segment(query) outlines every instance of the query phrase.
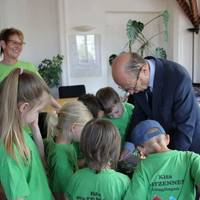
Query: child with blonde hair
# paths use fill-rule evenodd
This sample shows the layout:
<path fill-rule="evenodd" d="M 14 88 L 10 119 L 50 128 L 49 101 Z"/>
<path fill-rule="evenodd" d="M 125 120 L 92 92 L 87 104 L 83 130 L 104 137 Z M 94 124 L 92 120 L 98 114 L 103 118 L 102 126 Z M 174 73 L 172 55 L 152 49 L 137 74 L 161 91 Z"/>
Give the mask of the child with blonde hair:
<path fill-rule="evenodd" d="M 169 136 L 158 122 L 153 120 L 146 120 L 141 122 L 133 129 L 132 134 L 132 141 L 138 149 L 141 155 L 144 159 L 140 162 L 135 171 L 133 175 L 132 181 L 126 195 L 125 200 L 131 200 L 129 199 L 139 200 L 143 199 L 152 200 L 181 200 L 185 199 L 190 200 L 195 200 L 195 185 L 200 186 L 200 157 L 198 154 L 191 152 L 185 152 L 174 150 L 170 150 L 167 146 L 170 140 Z"/>
<path fill-rule="evenodd" d="M 92 115 L 89 111 L 86 106 L 82 103 L 78 101 L 74 101 L 66 104 L 58 111 L 57 116 L 55 114 L 48 117 L 48 139 L 46 149 L 47 159 L 49 170 L 50 181 L 50 185 L 56 199 L 60 200 L 64 199 L 64 194 L 66 191 L 66 187 L 73 173 L 78 169 L 77 160 L 77 155 L 74 146 L 73 142 L 80 142 L 81 132 L 84 126 L 88 121 L 92 119 Z"/>
<path fill-rule="evenodd" d="M 30 135 L 23 128 L 25 124 L 30 124 L 32 130 L 37 136 L 39 130 L 38 123 L 38 115 L 45 105 L 49 97 L 49 90 L 45 82 L 36 75 L 30 72 L 19 69 L 14 69 L 4 80 L 1 84 L 0 91 L 0 169 L 0 181 L 8 200 L 33 200 L 38 199 L 52 200 L 53 197 L 49 188 L 47 178 L 37 149 Z"/>
<path fill-rule="evenodd" d="M 84 128 L 81 136 L 80 145 L 81 150 L 85 156 L 86 162 L 88 167 L 78 170 L 71 178 L 68 184 L 67 195 L 70 200 L 83 199 L 92 199 L 121 200 L 124 196 L 128 187 L 130 181 L 128 177 L 125 175 L 115 171 L 111 168 L 115 168 L 118 161 L 119 156 L 120 152 L 120 137 L 117 129 L 112 123 L 107 120 L 99 119 L 89 121 Z"/>

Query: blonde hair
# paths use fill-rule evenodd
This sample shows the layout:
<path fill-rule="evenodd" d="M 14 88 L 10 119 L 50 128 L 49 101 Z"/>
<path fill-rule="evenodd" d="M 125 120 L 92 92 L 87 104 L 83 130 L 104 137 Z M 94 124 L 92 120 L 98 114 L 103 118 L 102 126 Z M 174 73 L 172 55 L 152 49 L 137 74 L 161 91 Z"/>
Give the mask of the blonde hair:
<path fill-rule="evenodd" d="M 121 141 L 118 130 L 117 129 L 110 121 L 102 119 L 94 119 L 87 123 L 82 132 L 80 144 L 80 148 L 84 155 L 86 159 L 88 167 L 95 170 L 98 173 L 104 168 L 108 167 L 115 168 L 117 164 L 119 157 L 120 153 Z"/>
<path fill-rule="evenodd" d="M 47 136 L 49 139 L 57 135 L 55 134 L 66 134 L 69 140 L 72 140 L 72 137 L 70 133 L 69 126 L 70 125 L 74 123 L 80 123 L 85 125 L 87 122 L 93 118 L 91 113 L 83 103 L 79 101 L 75 101 L 67 103 L 66 104 L 62 106 L 62 108 L 58 111 L 57 115 L 56 113 L 52 113 L 47 116 L 47 123 L 48 127 Z"/>
<path fill-rule="evenodd" d="M 44 81 L 36 75 L 32 73 L 27 71 L 23 71 L 23 72 L 19 69 L 15 69 L 8 75 L 6 79 L 1 83 L 0 92 L 1 99 L 0 100 L 0 136 L 2 141 L 5 146 L 5 148 L 9 155 L 15 159 L 16 157 L 14 150 L 14 145 L 18 149 L 23 159 L 26 160 L 29 155 L 29 151 L 25 143 L 24 138 L 22 132 L 22 123 L 18 107 L 19 103 L 28 102 L 32 107 L 36 104 L 43 94 L 43 92 L 49 93 L 49 89 Z"/>

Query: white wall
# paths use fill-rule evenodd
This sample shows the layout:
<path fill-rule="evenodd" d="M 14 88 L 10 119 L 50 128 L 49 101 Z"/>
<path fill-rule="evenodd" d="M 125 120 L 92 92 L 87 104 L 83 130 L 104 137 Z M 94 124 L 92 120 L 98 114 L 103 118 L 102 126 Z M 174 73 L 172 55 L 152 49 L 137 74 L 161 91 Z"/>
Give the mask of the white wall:
<path fill-rule="evenodd" d="M 171 38 L 170 42 L 172 53 L 172 59 L 177 62 L 185 66 L 189 72 L 191 72 L 191 68 L 192 62 L 191 58 L 192 58 L 191 52 L 192 44 L 192 39 L 191 34 L 187 29 L 191 27 L 191 23 L 190 22 L 187 18 L 184 13 L 179 6 L 178 3 L 171 1 L 169 4 L 169 9 L 171 13 L 171 16 L 173 20 L 171 24 L 171 30 L 173 30 L 170 34 L 170 38 Z"/>
<path fill-rule="evenodd" d="M 192 54 L 193 46 L 193 33 L 187 30 L 190 28 L 194 28 L 193 27 L 191 23 L 177 3 L 173 0 L 170 0 L 168 6 L 169 4 L 169 9 L 171 13 L 172 22 L 171 24 L 171 28 L 172 32 L 170 34 L 170 49 L 172 53 L 172 55 L 171 59 L 179 63 L 185 67 L 188 71 L 191 77 L 192 77 L 192 68 L 193 58 Z M 200 34 L 195 33 L 194 36 L 194 76 L 193 81 L 199 83 L 200 81 L 200 64 L 199 66 L 200 60 L 199 54 L 200 44 Z M 199 0 L 197 1 L 200 2 Z"/>
<path fill-rule="evenodd" d="M 59 53 L 60 50 L 59 45 L 59 38 L 58 15 L 58 5 L 57 0 L 0 0 L 0 29 L 10 27 L 15 27 L 23 31 L 25 38 L 25 42 L 27 43 L 24 48 L 23 52 L 20 58 L 26 60 L 30 61 L 37 65 L 39 64 L 39 62 L 45 58 L 50 58 L 55 55 Z"/>

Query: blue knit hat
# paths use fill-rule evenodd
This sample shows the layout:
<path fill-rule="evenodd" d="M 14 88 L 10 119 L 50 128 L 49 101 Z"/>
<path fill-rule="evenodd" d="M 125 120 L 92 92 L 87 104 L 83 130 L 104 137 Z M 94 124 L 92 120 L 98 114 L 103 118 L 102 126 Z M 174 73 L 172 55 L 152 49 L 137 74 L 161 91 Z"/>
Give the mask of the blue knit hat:
<path fill-rule="evenodd" d="M 141 122 L 133 129 L 133 130 L 131 134 L 131 140 L 135 145 L 136 146 L 140 145 L 147 141 L 148 141 L 152 138 L 161 134 L 165 134 L 165 130 L 163 128 L 157 121 L 153 120 L 146 120 Z M 149 132 L 149 128 L 150 129 L 152 128 L 156 128 L 156 130 L 154 131 Z"/>

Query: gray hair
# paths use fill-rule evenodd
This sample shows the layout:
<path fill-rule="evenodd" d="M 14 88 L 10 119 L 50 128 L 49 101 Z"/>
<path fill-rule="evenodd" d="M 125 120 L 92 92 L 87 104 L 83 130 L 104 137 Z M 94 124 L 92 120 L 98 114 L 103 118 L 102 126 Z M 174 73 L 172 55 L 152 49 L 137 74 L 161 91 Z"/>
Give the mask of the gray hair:
<path fill-rule="evenodd" d="M 130 53 L 130 58 L 125 67 L 126 71 L 129 72 L 130 72 L 136 75 L 138 74 L 141 68 L 141 66 L 146 64 L 146 63 L 145 59 L 141 57 L 141 56 L 136 53 Z"/>

